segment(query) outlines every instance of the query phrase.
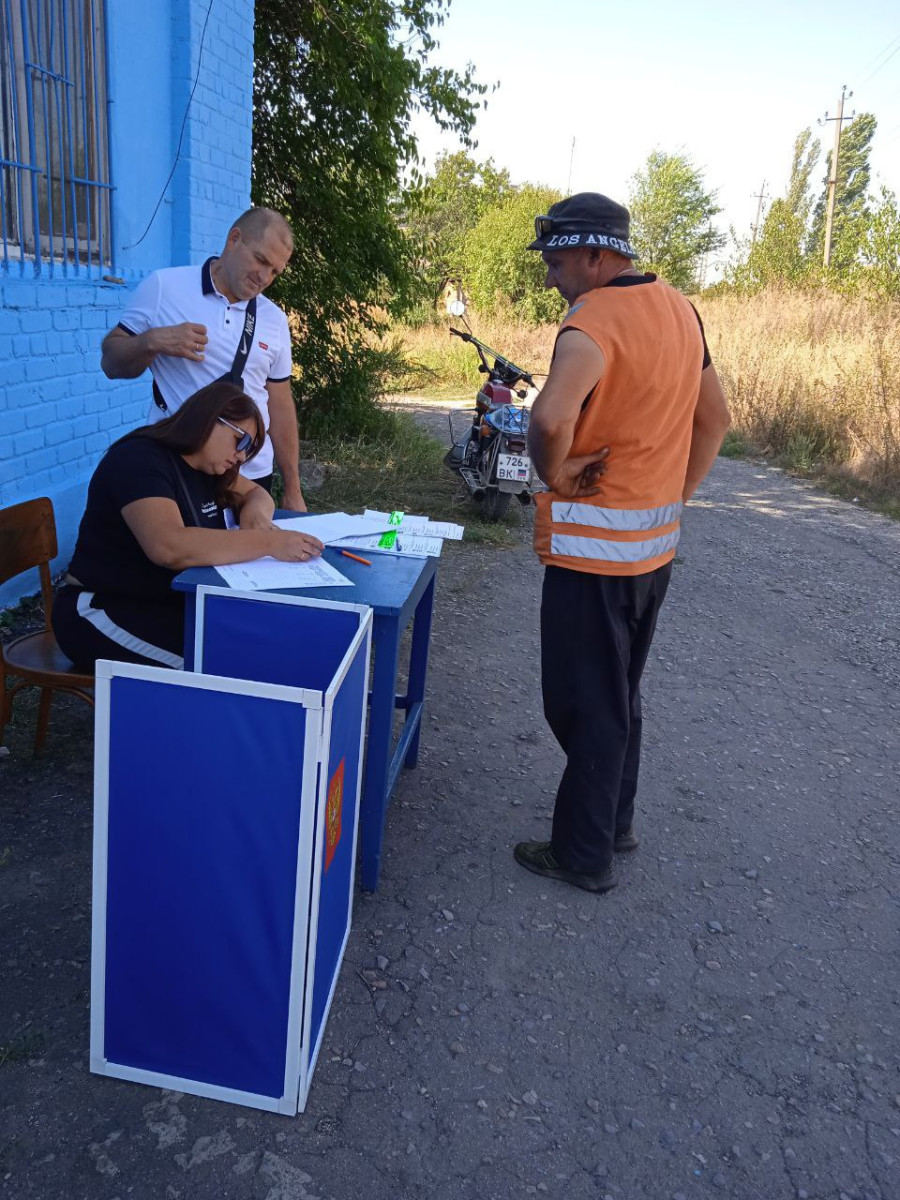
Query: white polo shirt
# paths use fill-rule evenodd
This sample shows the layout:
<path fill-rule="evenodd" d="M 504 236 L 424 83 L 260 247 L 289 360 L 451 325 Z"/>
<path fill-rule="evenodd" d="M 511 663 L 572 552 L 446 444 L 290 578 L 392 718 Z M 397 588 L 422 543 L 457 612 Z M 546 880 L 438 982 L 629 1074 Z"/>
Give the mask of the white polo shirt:
<path fill-rule="evenodd" d="M 206 326 L 208 339 L 203 363 L 179 357 L 157 356 L 149 368 L 171 414 L 195 391 L 229 373 L 244 329 L 247 301 L 231 303 L 213 285 L 210 268 L 212 258 L 201 266 L 165 268 L 152 273 L 139 284 L 119 322 L 120 329 L 137 336 L 150 328 L 191 322 Z M 269 420 L 267 383 L 291 379 L 291 338 L 285 313 L 264 295 L 259 295 L 253 341 L 243 374 L 245 392 L 257 403 L 268 431 Z M 266 476 L 273 471 L 273 448 L 268 435 L 264 446 L 242 472 L 250 479 Z M 151 399 L 148 417 L 151 423 L 166 416 Z"/>

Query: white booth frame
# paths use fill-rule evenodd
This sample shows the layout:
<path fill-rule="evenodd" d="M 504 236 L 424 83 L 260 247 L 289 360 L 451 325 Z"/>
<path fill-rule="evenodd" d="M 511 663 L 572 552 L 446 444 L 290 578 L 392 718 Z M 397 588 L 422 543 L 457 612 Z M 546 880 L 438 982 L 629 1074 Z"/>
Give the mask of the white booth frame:
<path fill-rule="evenodd" d="M 227 588 L 201 587 L 197 592 L 195 663 L 201 668 L 204 602 L 207 595 L 227 595 L 271 603 L 342 609 L 359 613 L 359 627 L 326 691 L 293 687 L 192 672 L 102 660 L 96 663 L 95 781 L 90 1042 L 90 1068 L 93 1073 L 288 1115 L 303 1113 L 351 928 L 371 653 L 372 611 L 369 607 L 273 593 L 239 592 Z M 314 795 L 314 803 L 301 806 L 295 891 L 288 1019 L 288 1039 L 282 1096 L 276 1098 L 111 1062 L 104 1056 L 105 1008 L 111 682 L 114 678 L 140 679 L 210 691 L 273 699 L 304 706 L 307 712 L 303 754 L 302 795 Z M 310 1047 L 316 944 L 318 929 L 328 759 L 330 748 L 330 724 L 326 718 L 364 638 L 366 647 L 353 838 L 346 927 L 315 1045 Z M 316 845 L 315 862 L 302 854 L 303 845 Z"/>

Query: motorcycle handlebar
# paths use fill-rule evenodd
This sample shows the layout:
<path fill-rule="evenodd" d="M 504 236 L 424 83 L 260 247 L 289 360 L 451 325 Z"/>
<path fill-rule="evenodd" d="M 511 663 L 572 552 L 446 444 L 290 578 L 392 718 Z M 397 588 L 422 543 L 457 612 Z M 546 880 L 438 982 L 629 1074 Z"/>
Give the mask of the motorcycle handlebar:
<path fill-rule="evenodd" d="M 463 340 L 474 345 L 483 361 L 485 352 L 494 358 L 495 366 L 502 373 L 506 373 L 526 383 L 531 387 L 535 386 L 532 376 L 482 342 L 471 334 L 451 327 L 450 334 L 457 336 Z"/>

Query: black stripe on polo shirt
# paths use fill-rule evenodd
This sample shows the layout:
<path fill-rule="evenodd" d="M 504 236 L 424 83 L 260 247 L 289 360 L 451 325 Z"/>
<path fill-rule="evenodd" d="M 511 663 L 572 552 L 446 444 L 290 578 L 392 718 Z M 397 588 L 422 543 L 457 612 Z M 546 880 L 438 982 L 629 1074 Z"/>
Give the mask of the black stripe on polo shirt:
<path fill-rule="evenodd" d="M 119 328 L 131 336 L 137 336 L 136 332 L 120 321 L 117 324 L 117 328 Z"/>
<path fill-rule="evenodd" d="M 292 379 L 292 376 L 283 377 L 275 378 L 267 377 L 266 383 L 277 383 L 286 382 Z"/>
<path fill-rule="evenodd" d="M 215 288 L 211 276 L 211 264 L 217 259 L 213 256 L 205 261 L 202 266 L 201 271 L 202 295 L 209 295 L 215 293 Z"/>

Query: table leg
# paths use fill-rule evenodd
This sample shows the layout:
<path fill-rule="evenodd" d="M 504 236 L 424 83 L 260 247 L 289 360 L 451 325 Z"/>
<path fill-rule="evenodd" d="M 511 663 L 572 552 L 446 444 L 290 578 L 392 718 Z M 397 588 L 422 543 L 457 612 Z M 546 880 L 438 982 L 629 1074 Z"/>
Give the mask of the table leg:
<path fill-rule="evenodd" d="M 393 739 L 393 725 L 399 645 L 399 632 L 397 619 L 375 615 L 373 622 L 374 667 L 360 820 L 361 884 L 365 890 L 376 890 L 378 882 L 385 819 L 388 802 L 388 781 Z"/>
<path fill-rule="evenodd" d="M 436 577 L 433 577 L 417 606 L 414 619 L 410 658 L 408 689 L 408 712 L 416 704 L 424 701 L 427 668 Z M 410 742 L 404 763 L 407 768 L 414 768 L 417 764 L 423 714 L 420 715 L 416 730 Z"/>

